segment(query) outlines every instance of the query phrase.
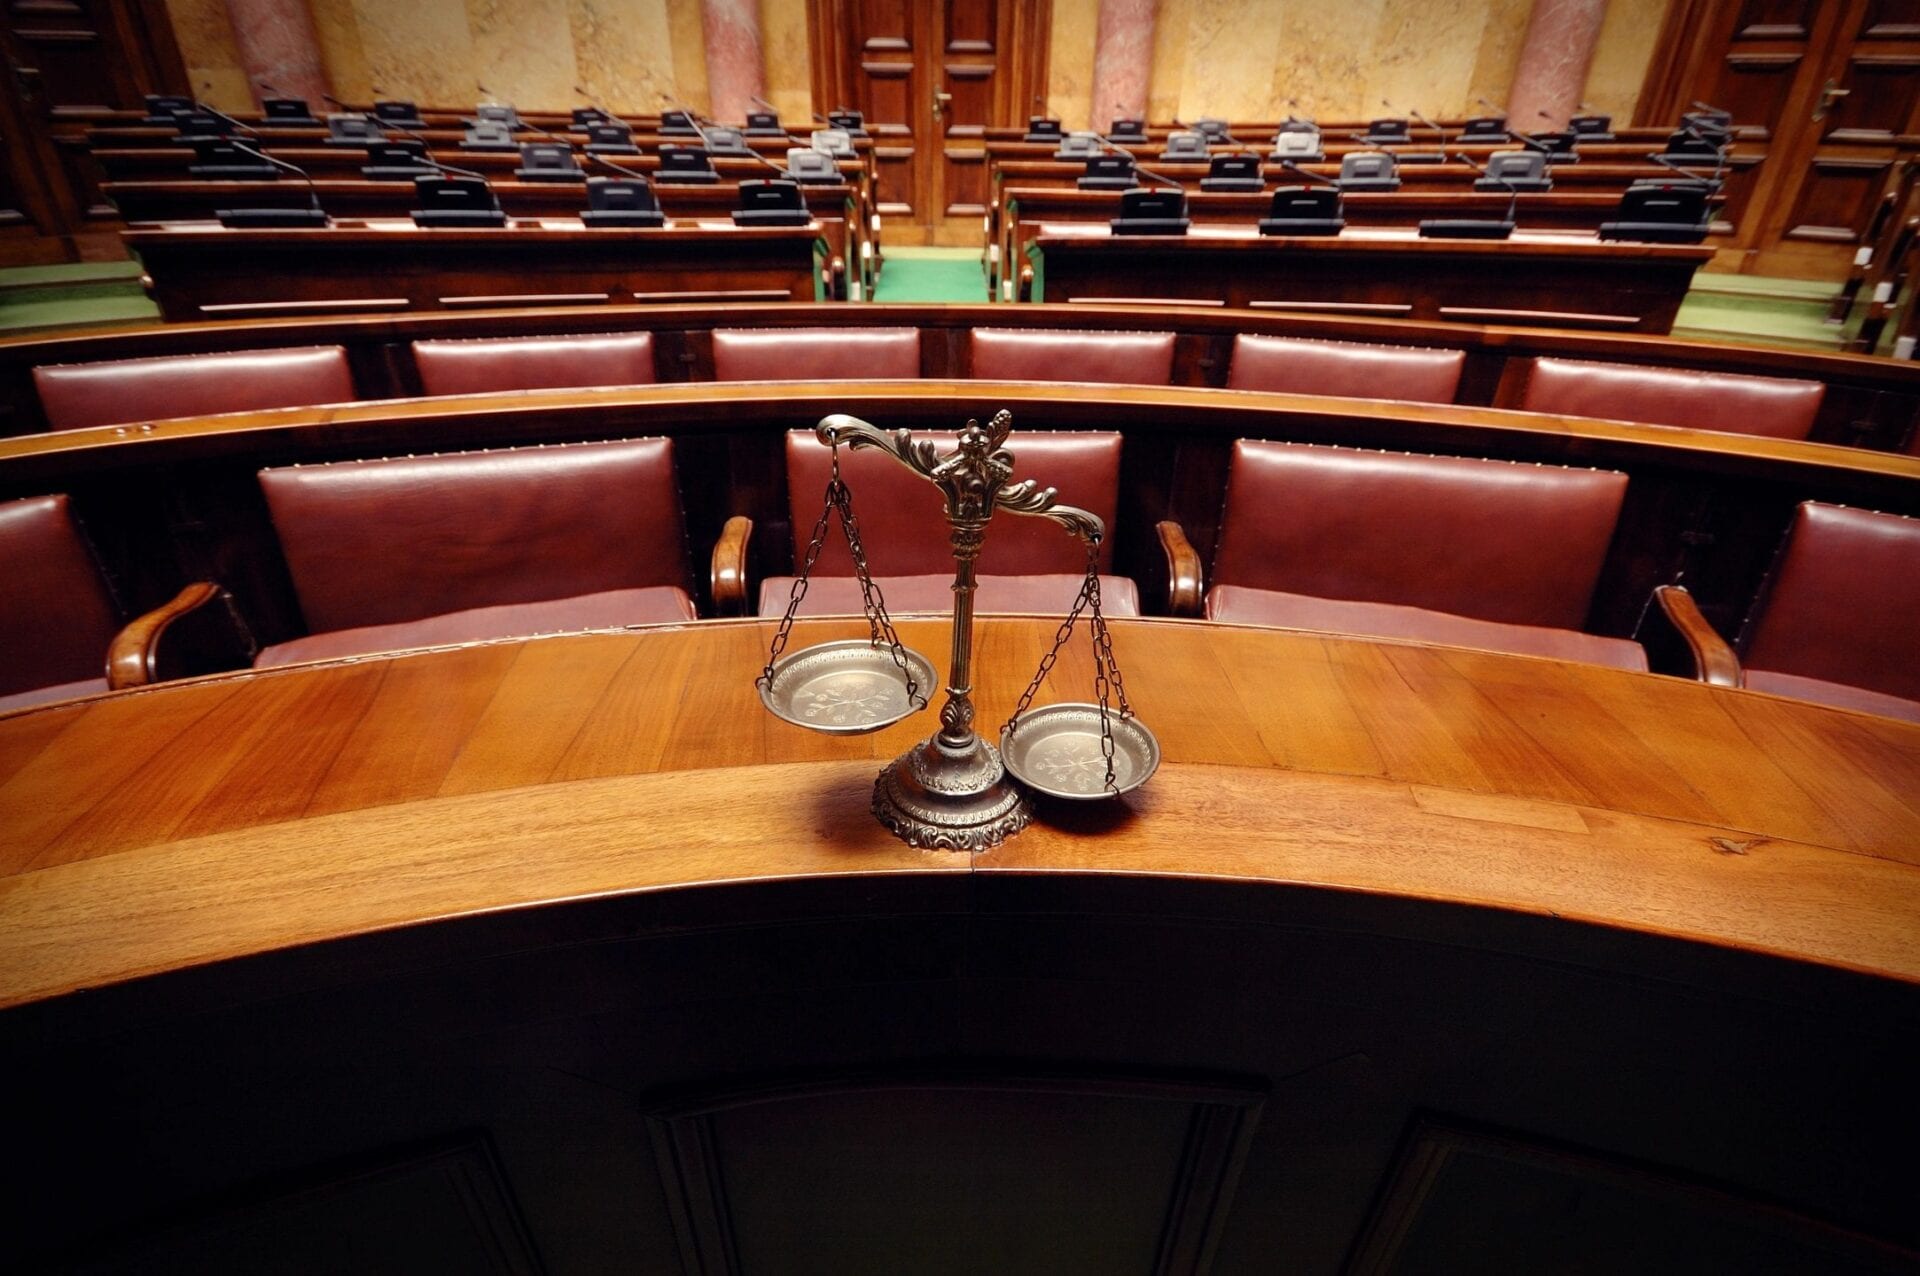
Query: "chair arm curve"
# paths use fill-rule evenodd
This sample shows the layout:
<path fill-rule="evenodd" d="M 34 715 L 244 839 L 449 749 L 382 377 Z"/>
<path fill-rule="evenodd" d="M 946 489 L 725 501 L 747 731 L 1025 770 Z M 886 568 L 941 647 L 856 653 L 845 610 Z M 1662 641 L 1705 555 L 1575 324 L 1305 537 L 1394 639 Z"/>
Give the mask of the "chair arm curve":
<path fill-rule="evenodd" d="M 747 614 L 748 597 L 747 552 L 753 525 L 749 517 L 737 515 L 727 520 L 712 552 L 710 586 L 716 610 L 722 616 L 738 616 Z"/>
<path fill-rule="evenodd" d="M 158 660 L 162 638 L 175 622 L 206 607 L 219 603 L 227 597 L 225 591 L 217 584 L 203 581 L 189 584 L 166 603 L 132 620 L 117 633 L 110 644 L 106 665 L 108 686 L 114 690 L 147 685 L 159 681 Z"/>
<path fill-rule="evenodd" d="M 1203 614 L 1204 584 L 1201 561 L 1179 523 L 1167 519 L 1156 524 L 1156 530 L 1167 562 L 1169 614 L 1178 617 L 1198 617 Z"/>
<path fill-rule="evenodd" d="M 1663 585 L 1655 588 L 1652 595 L 1655 609 L 1673 635 L 1678 635 L 1692 661 L 1692 675 L 1696 680 L 1716 686 L 1736 687 L 1743 686 L 1744 678 L 1738 658 L 1731 647 L 1704 616 L 1689 591 L 1679 585 Z"/>

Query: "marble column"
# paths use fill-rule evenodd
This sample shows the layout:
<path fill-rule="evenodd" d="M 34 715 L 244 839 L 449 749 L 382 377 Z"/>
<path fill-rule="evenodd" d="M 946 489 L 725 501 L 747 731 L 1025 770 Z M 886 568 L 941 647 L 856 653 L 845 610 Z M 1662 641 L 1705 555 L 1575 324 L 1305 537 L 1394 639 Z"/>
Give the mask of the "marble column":
<path fill-rule="evenodd" d="M 1569 117 L 1577 112 L 1605 14 L 1606 0 L 1535 0 L 1508 100 L 1509 115 L 1515 127 L 1527 132 L 1539 127 L 1564 128 Z"/>
<path fill-rule="evenodd" d="M 1144 118 L 1148 102 L 1148 91 L 1154 44 L 1156 0 L 1101 0 L 1098 14 L 1091 108 L 1090 128 L 1105 131 L 1116 117 Z"/>
<path fill-rule="evenodd" d="M 306 0 L 225 0 L 243 66 L 256 99 L 271 96 L 304 97 L 316 115 L 329 109 L 322 95 L 331 89 L 322 64 L 313 18 Z"/>
<path fill-rule="evenodd" d="M 716 121 L 738 125 L 744 123 L 748 111 L 760 109 L 751 99 L 764 95 L 763 62 L 757 0 L 702 0 L 701 9 L 711 113 Z"/>

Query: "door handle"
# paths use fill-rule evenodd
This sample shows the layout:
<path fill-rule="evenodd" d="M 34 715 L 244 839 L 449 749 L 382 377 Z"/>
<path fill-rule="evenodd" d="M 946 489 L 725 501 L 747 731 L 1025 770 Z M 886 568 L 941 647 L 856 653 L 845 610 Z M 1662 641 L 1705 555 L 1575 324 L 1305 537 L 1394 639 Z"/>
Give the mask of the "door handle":
<path fill-rule="evenodd" d="M 1811 118 L 1816 122 L 1825 119 L 1842 98 L 1850 95 L 1851 90 L 1839 87 L 1837 80 L 1829 78 L 1821 89 L 1820 97 Z"/>
<path fill-rule="evenodd" d="M 952 94 L 935 89 L 933 96 L 933 114 L 937 120 L 943 115 L 952 99 Z"/>

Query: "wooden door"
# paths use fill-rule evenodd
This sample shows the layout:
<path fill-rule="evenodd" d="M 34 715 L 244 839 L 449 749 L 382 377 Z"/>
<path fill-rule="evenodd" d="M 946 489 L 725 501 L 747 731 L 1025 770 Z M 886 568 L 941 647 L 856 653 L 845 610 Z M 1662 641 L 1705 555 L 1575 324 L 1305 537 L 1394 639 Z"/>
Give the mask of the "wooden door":
<path fill-rule="evenodd" d="M 1675 0 L 1634 121 L 1646 125 L 1671 125 L 1696 99 L 1727 109 L 1733 114 L 1737 143 L 1725 215 L 1733 229 L 1719 265 L 1755 273 L 1839 279 L 1865 237 L 1876 202 L 1893 177 L 1899 159 L 1914 153 L 1920 101 L 1920 0 Z"/>
<path fill-rule="evenodd" d="M 114 211 L 99 195 L 99 177 L 85 148 L 84 133 L 89 126 L 113 120 L 114 113 L 142 109 L 146 93 L 186 93 L 191 91 L 163 0 L 16 0 L 0 9 L 0 53 L 6 60 L 8 106 L 0 118 L 7 131 L 9 179 L 31 189 L 22 192 L 18 211 L 33 221 L 39 245 L 7 245 L 10 259 L 69 259 L 88 251 L 114 252 L 110 234 L 119 227 Z"/>
<path fill-rule="evenodd" d="M 810 0 L 814 109 L 822 114 L 840 105 L 862 110 L 873 138 L 879 214 L 887 221 L 886 237 L 893 242 L 978 243 L 989 197 L 984 129 L 1024 122 L 1027 114 L 1043 109 L 1051 0 Z"/>

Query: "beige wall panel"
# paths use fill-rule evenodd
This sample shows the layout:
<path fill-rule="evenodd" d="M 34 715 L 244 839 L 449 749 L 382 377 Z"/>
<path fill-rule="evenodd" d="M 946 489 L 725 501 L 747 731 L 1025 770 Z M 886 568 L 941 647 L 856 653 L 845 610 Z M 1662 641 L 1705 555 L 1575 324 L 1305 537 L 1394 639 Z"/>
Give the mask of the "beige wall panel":
<path fill-rule="evenodd" d="M 807 6 L 805 0 L 760 0 L 760 18 L 766 94 L 783 122 L 801 124 L 808 120 L 812 111 L 810 58 L 807 25 Z"/>
<path fill-rule="evenodd" d="M 1179 97 L 1179 118 L 1188 122 L 1203 115 L 1232 119 L 1251 119 L 1271 113 L 1273 65 L 1279 49 L 1279 24 L 1288 6 L 1287 0 L 1189 0 L 1182 88 Z"/>
<path fill-rule="evenodd" d="M 1178 115 L 1185 73 L 1186 41 L 1189 18 L 1190 0 L 1159 0 L 1156 10 L 1155 40 L 1149 87 L 1148 119 L 1159 123 Z"/>
<path fill-rule="evenodd" d="M 664 0 L 668 40 L 647 56 L 655 62 L 665 61 L 661 68 L 663 89 L 677 95 L 679 101 L 689 109 L 705 112 L 710 106 L 710 95 L 706 69 L 700 0 Z M 653 105 L 636 105 L 629 109 L 652 111 L 660 109 L 657 96 Z M 651 6 L 659 0 L 638 0 Z"/>
<path fill-rule="evenodd" d="M 416 101 L 422 105 L 446 108 L 469 107 L 477 101 L 474 49 L 463 0 L 354 0 L 353 7 L 368 75 L 389 96 Z M 511 86 L 491 86 L 505 98 Z"/>
<path fill-rule="evenodd" d="M 1594 111 L 1612 114 L 1623 127 L 1632 117 L 1646 71 L 1654 53 L 1658 35 L 1668 7 L 1668 0 L 1610 0 L 1589 72 L 1584 100 Z"/>
<path fill-rule="evenodd" d="M 253 97 L 245 76 L 224 0 L 168 0 L 168 10 L 194 94 L 225 112 L 254 110 Z"/>
<path fill-rule="evenodd" d="M 471 39 L 475 101 L 482 97 L 477 86 L 484 84 L 492 98 L 504 103 L 551 108 L 571 103 L 577 99 L 572 86 L 579 80 L 570 29 L 569 0 L 464 0 Z"/>
<path fill-rule="evenodd" d="M 1351 0 L 1337 4 L 1288 4 L 1281 18 L 1268 107 L 1249 118 L 1283 118 L 1289 113 L 1288 99 L 1297 99 L 1300 114 L 1314 118 L 1354 120 L 1379 114 L 1367 101 L 1376 53 L 1373 46 L 1387 0 Z"/>
<path fill-rule="evenodd" d="M 323 67 L 334 95 L 345 101 L 367 104 L 376 98 L 375 82 L 369 70 L 356 16 L 353 0 L 309 0 L 321 51 Z M 336 109 L 319 103 L 312 103 L 315 112 Z"/>
<path fill-rule="evenodd" d="M 1046 113 L 1061 120 L 1067 129 L 1107 128 L 1111 121 L 1092 122 L 1090 118 L 1099 6 L 1098 0 L 1054 0 L 1050 36 Z"/>
<path fill-rule="evenodd" d="M 1360 115 L 1383 109 L 1382 99 L 1392 102 L 1395 115 L 1416 109 L 1431 118 L 1462 115 L 1470 99 L 1468 91 L 1492 6 L 1484 4 L 1462 5 L 1433 4 L 1430 0 L 1387 0 L 1373 34 L 1371 70 Z"/>
<path fill-rule="evenodd" d="M 657 0 L 568 0 L 567 19 L 572 35 L 574 78 L 595 104 L 617 113 L 656 113 L 662 108 L 662 96 L 675 93 L 674 46 L 665 5 Z M 579 98 L 569 90 L 564 102 L 575 103 Z M 704 100 L 705 84 L 703 67 L 699 94 Z M 547 105 L 528 99 L 523 105 Z"/>
<path fill-rule="evenodd" d="M 1462 109 L 1466 114 L 1480 114 L 1485 110 L 1475 99 L 1484 98 L 1503 112 L 1512 85 L 1532 6 L 1530 0 L 1489 0 L 1487 20 L 1484 25 L 1473 73 Z M 1526 132 L 1525 123 L 1515 122 Z"/>

